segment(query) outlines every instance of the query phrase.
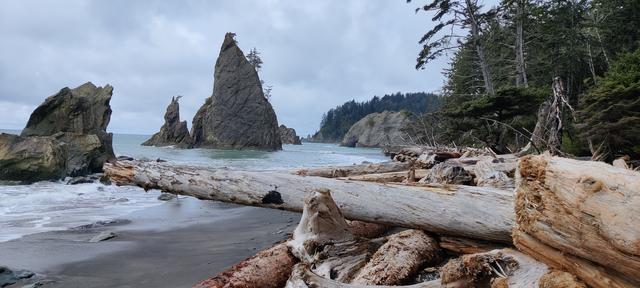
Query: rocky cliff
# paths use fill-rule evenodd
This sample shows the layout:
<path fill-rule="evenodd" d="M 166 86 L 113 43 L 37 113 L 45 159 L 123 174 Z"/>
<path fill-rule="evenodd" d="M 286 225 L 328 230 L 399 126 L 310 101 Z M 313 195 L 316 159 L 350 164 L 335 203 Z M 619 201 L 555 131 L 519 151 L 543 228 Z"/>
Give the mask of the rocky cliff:
<path fill-rule="evenodd" d="M 354 124 L 348 131 L 341 142 L 341 146 L 356 147 L 379 147 L 393 145 L 401 145 L 405 141 L 401 129 L 410 122 L 406 112 L 389 112 L 387 111 L 379 113 L 373 113 L 368 115 Z"/>
<path fill-rule="evenodd" d="M 161 126 L 160 131 L 156 133 L 149 139 L 141 144 L 145 146 L 159 146 L 157 147 L 176 145 L 188 145 L 190 142 L 190 137 L 186 121 L 180 121 L 179 106 L 178 100 L 182 97 L 180 96 L 176 97 L 172 97 L 171 103 L 167 107 L 164 117 L 165 123 Z"/>
<path fill-rule="evenodd" d="M 98 87 L 89 82 L 74 89 L 64 88 L 54 95 L 48 98 L 34 110 L 25 128 L 20 136 L 5 134 L 0 135 L 0 180 L 34 181 L 56 179 L 66 176 L 77 176 L 102 171 L 103 164 L 114 157 L 112 145 L 112 134 L 105 132 L 111 116 L 110 102 L 113 90 L 112 86 Z"/>
<path fill-rule="evenodd" d="M 255 68 L 250 64 L 234 39 L 235 34 L 227 32 L 215 66 L 213 94 L 198 111 L 193 119 L 192 135 L 192 147 L 242 149 L 247 148 L 271 150 L 281 150 L 281 141 L 278 131 L 278 125 L 275 113 L 271 105 L 264 96 L 261 83 Z"/>
<path fill-rule="evenodd" d="M 297 136 L 295 129 L 286 127 L 285 125 L 280 125 L 279 128 L 279 133 L 282 143 L 282 144 L 286 144 L 301 145 L 302 144 L 299 136 Z"/>

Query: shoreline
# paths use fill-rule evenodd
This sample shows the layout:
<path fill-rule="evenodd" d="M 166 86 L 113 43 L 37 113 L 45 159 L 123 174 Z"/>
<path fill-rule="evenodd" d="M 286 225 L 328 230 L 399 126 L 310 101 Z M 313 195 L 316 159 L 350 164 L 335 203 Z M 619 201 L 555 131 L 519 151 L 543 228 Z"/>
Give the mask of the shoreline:
<path fill-rule="evenodd" d="M 189 287 L 222 271 L 232 265 L 275 243 L 286 239 L 296 226 L 300 217 L 298 213 L 255 207 L 249 207 L 195 199 L 190 197 L 182 197 L 132 213 L 123 221 L 96 227 L 46 232 L 28 235 L 18 239 L 0 243 L 0 264 L 15 270 L 24 269 L 35 272 L 36 276 L 8 287 L 18 287 L 37 282 L 44 285 L 36 287 Z M 113 231 L 118 237 L 97 243 L 91 243 L 87 240 L 104 231 Z"/>

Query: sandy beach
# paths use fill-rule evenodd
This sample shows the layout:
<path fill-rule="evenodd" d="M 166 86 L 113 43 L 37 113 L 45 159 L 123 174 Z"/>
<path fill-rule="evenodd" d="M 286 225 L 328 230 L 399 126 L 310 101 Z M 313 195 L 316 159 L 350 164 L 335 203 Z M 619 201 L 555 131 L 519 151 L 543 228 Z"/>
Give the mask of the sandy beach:
<path fill-rule="evenodd" d="M 43 285 L 31 287 L 188 287 L 214 275 L 237 262 L 276 242 L 286 239 L 299 220 L 300 214 L 283 211 L 251 207 L 246 207 L 210 201 L 202 201 L 185 196 L 154 207 L 135 212 L 115 222 L 67 230 L 33 234 L 14 240 L 0 243 L 0 263 L 12 269 L 24 269 L 37 273 L 33 278 L 7 287 L 20 287 L 37 282 Z M 102 231 L 113 231 L 118 237 L 97 243 L 87 241 Z"/>

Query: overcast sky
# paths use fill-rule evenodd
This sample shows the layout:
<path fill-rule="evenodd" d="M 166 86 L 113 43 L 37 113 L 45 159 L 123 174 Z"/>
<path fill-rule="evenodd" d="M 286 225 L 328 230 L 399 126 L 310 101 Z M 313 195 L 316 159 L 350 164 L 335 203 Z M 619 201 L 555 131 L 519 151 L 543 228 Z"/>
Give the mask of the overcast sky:
<path fill-rule="evenodd" d="M 329 109 L 352 99 L 363 101 L 377 95 L 397 92 L 438 91 L 443 83 L 442 70 L 448 61 L 440 58 L 426 70 L 416 71 L 414 67 L 421 35 L 433 25 L 426 14 L 414 14 L 415 4 L 406 4 L 406 0 L 324 0 L 320 1 L 278 0 L 179 1 L 81 0 L 1 0 L 0 8 L 0 128 L 22 129 L 32 111 L 46 98 L 66 86 L 73 88 L 89 81 L 99 86 L 110 84 L 115 87 L 111 103 L 113 112 L 108 130 L 117 133 L 152 134 L 162 125 L 164 111 L 172 96 L 181 94 L 181 117 L 189 123 L 196 111 L 211 94 L 213 85 L 213 69 L 225 32 L 235 32 L 240 46 L 245 53 L 256 46 L 265 64 L 259 76 L 273 87 L 271 102 L 280 123 L 296 129 L 301 136 L 318 130 L 322 114 Z"/>

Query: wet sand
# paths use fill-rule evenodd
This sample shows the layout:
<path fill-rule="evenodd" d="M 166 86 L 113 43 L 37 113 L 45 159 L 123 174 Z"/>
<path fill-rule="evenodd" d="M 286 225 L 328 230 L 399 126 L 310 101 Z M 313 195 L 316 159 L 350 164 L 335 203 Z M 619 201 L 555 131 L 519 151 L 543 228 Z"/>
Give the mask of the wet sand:
<path fill-rule="evenodd" d="M 0 244 L 0 264 L 15 269 L 25 269 L 38 273 L 34 279 L 8 287 L 19 287 L 37 281 L 46 284 L 38 287 L 189 287 L 254 254 L 259 250 L 286 239 L 299 220 L 300 214 L 283 211 L 196 200 L 192 198 L 180 198 L 132 214 L 123 221 L 103 226 L 35 234 Z M 103 242 L 91 243 L 87 241 L 102 231 L 114 231 L 118 237 Z"/>

